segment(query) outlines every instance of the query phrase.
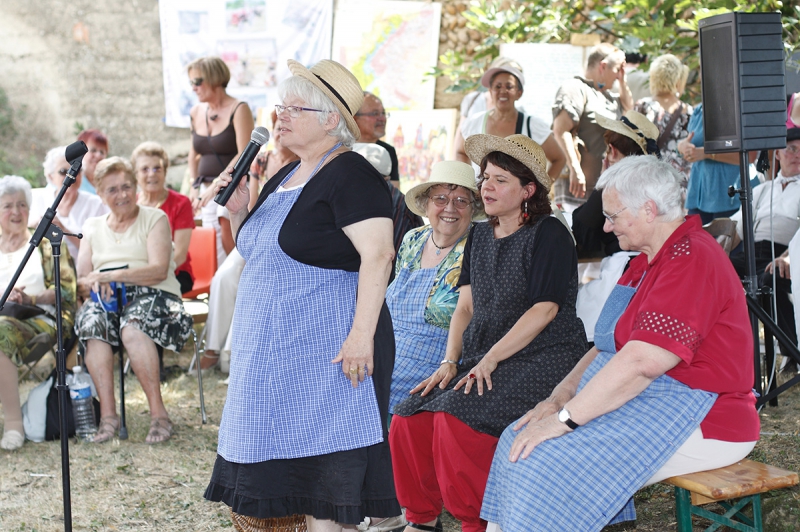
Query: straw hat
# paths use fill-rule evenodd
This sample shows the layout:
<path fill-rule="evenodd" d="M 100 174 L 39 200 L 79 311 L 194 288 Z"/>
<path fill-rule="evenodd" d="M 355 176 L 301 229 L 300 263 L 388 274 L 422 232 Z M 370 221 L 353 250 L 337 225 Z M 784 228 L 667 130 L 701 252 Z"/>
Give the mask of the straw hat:
<path fill-rule="evenodd" d="M 468 137 L 465 142 L 465 149 L 467 156 L 479 167 L 485 156 L 492 152 L 498 151 L 516 159 L 530 169 L 539 183 L 549 191 L 552 182 L 546 171 L 547 160 L 544 151 L 540 145 L 525 135 L 517 134 L 503 138 L 486 134 L 479 134 Z"/>
<path fill-rule="evenodd" d="M 623 117 L 618 120 L 613 120 L 601 115 L 597 114 L 597 123 L 602 127 L 620 134 L 634 140 L 642 149 L 644 154 L 655 154 L 659 151 L 657 145 L 657 140 L 659 136 L 659 131 L 656 125 L 649 120 L 642 114 L 633 110 L 629 110 L 624 113 Z"/>
<path fill-rule="evenodd" d="M 286 62 L 292 74 L 301 77 L 310 81 L 328 97 L 339 110 L 342 117 L 345 121 L 348 129 L 354 136 L 357 141 L 360 137 L 360 131 L 353 115 L 359 110 L 363 103 L 363 91 L 358 81 L 352 73 L 342 65 L 332 60 L 321 60 L 309 69 L 297 61 L 290 59 Z"/>
<path fill-rule="evenodd" d="M 423 195 L 433 186 L 440 184 L 461 186 L 472 191 L 475 196 L 480 196 L 475 179 L 475 172 L 471 165 L 458 161 L 441 161 L 432 165 L 430 176 L 427 182 L 415 186 L 408 191 L 405 196 L 406 204 L 411 211 L 419 216 L 426 217 L 427 213 L 418 206 L 418 198 Z M 473 219 L 478 219 L 484 216 L 483 209 L 473 209 Z"/>
<path fill-rule="evenodd" d="M 363 156 L 381 175 L 385 177 L 391 175 L 392 164 L 389 152 L 383 147 L 377 144 L 371 143 L 355 143 L 352 148 L 353 151 Z"/>
<path fill-rule="evenodd" d="M 493 77 L 498 73 L 505 72 L 514 75 L 518 80 L 520 85 L 520 89 L 524 89 L 525 81 L 522 71 L 522 67 L 515 61 L 505 57 L 500 56 L 493 61 L 481 78 L 481 85 L 487 88 L 490 88 L 490 84 Z"/>

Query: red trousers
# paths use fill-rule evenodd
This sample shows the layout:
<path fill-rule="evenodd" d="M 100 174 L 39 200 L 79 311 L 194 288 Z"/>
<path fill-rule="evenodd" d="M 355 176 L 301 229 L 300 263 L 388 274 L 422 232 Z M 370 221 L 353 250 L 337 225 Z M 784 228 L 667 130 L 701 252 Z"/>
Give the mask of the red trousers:
<path fill-rule="evenodd" d="M 402 507 L 406 507 L 406 516 L 409 521 L 421 524 L 437 519 L 444 505 L 455 518 L 462 521 L 462 532 L 482 532 L 486 530 L 487 522 L 480 518 L 480 510 L 487 480 L 498 438 L 474 430 L 453 416 L 442 412 L 421 412 L 408 417 L 392 416 L 389 438 L 397 497 Z"/>

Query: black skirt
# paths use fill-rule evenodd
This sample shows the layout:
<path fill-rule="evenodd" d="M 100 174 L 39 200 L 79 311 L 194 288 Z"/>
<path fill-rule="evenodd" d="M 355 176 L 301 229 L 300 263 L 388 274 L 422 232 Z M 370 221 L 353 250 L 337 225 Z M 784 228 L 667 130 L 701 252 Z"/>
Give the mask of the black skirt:
<path fill-rule="evenodd" d="M 394 335 L 388 310 L 384 303 L 375 336 L 373 383 L 383 426 L 384 441 L 371 446 L 321 455 L 289 459 L 278 459 L 249 464 L 232 463 L 218 455 L 204 497 L 210 501 L 226 503 L 237 514 L 261 518 L 276 518 L 294 515 L 310 515 L 319 519 L 354 525 L 359 524 L 367 516 L 380 518 L 401 515 L 401 509 L 395 493 L 388 439 L 388 402 L 394 359 Z"/>

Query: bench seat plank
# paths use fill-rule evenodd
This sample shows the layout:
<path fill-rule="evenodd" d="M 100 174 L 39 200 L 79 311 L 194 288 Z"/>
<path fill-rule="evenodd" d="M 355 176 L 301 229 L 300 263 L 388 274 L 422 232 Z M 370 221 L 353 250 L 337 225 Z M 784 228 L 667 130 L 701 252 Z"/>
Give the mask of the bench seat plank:
<path fill-rule="evenodd" d="M 699 503 L 716 501 L 758 494 L 781 488 L 789 487 L 798 484 L 798 474 L 769 465 L 745 459 L 735 464 L 719 469 L 672 477 L 662 482 L 680 487 L 700 496 Z"/>

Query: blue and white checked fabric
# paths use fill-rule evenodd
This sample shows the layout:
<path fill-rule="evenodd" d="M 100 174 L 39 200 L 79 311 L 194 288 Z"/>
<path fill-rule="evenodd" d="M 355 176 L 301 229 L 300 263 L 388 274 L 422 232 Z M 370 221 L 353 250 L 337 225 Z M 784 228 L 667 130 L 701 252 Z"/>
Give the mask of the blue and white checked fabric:
<path fill-rule="evenodd" d="M 278 243 L 278 235 L 285 218 L 303 189 L 297 189 L 272 194 L 240 230 L 237 245 L 246 262 L 238 289 L 233 327 L 229 390 L 220 426 L 218 452 L 228 462 L 247 463 L 318 455 L 368 446 L 382 441 L 381 422 L 372 379 L 368 376 L 355 390 L 339 365 L 332 363 L 352 327 L 355 310 L 358 273 L 318 268 L 297 262 L 283 252 Z"/>
<path fill-rule="evenodd" d="M 387 288 L 386 301 L 392 317 L 396 346 L 396 356 L 391 385 L 389 412 L 393 413 L 394 407 L 409 396 L 409 391 L 435 371 L 444 357 L 446 349 L 448 331 L 425 322 L 425 309 L 432 286 L 437 280 L 438 268 L 419 269 L 412 271 L 409 266 L 401 268 L 392 284 Z"/>
<path fill-rule="evenodd" d="M 492 464 L 481 511 L 482 518 L 499 524 L 504 532 L 527 532 L 561 530 L 600 531 L 605 525 L 636 519 L 632 496 L 675 452 L 691 435 L 714 404 L 716 394 L 690 388 L 668 376 L 662 375 L 640 394 L 616 410 L 599 417 L 570 433 L 541 443 L 527 459 L 512 463 L 507 459 L 516 433 L 510 425 L 501 436 Z M 598 320 L 602 345 L 610 338 L 613 351 L 613 335 L 603 334 L 613 330 L 636 289 L 617 285 L 603 308 L 605 319 Z M 582 376 L 578 391 L 614 356 L 613 352 L 601 351 Z"/>

